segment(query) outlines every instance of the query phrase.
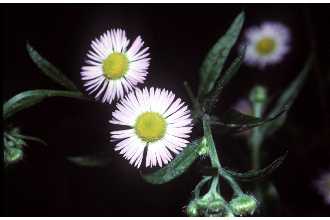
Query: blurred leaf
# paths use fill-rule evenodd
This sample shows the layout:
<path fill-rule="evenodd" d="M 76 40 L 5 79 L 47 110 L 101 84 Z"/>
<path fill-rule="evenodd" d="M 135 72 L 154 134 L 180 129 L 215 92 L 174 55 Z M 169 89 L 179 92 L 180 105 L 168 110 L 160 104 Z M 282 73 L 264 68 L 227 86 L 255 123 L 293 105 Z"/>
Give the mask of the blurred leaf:
<path fill-rule="evenodd" d="M 234 46 L 242 28 L 245 17 L 244 12 L 241 12 L 235 19 L 227 31 L 216 43 L 211 49 L 208 53 L 203 62 L 201 66 L 200 73 L 200 82 L 198 94 L 198 98 L 204 98 L 204 96 L 208 94 L 212 89 L 217 79 L 218 79 L 223 68 L 223 66 L 227 58 L 232 47 Z"/>
<path fill-rule="evenodd" d="M 235 76 L 239 69 L 243 61 L 246 49 L 246 47 L 243 47 L 240 51 L 239 55 L 234 60 L 228 68 L 223 75 L 217 82 L 215 86 L 206 100 L 204 107 L 205 108 L 207 112 L 211 112 L 212 108 L 215 106 L 218 101 L 218 99 L 223 89 L 234 76 Z"/>
<path fill-rule="evenodd" d="M 286 108 L 282 109 L 282 110 L 272 117 L 264 119 L 244 114 L 234 109 L 231 109 L 226 112 L 219 120 L 215 118 L 211 121 L 210 122 L 213 127 L 217 126 L 222 129 L 223 129 L 222 132 L 241 132 L 251 128 L 260 126 L 271 121 L 275 120 L 279 117 L 286 112 Z"/>
<path fill-rule="evenodd" d="M 222 171 L 227 173 L 228 174 L 229 174 L 234 178 L 240 181 L 253 181 L 258 180 L 265 177 L 270 174 L 282 164 L 286 157 L 288 153 L 287 151 L 286 153 L 278 158 L 265 168 L 258 170 L 252 170 L 247 172 L 241 173 L 233 171 L 228 169 L 222 168 Z"/>
<path fill-rule="evenodd" d="M 303 86 L 304 83 L 312 64 L 313 56 L 314 55 L 310 55 L 310 56 L 305 64 L 303 69 L 300 73 L 291 84 L 287 87 L 279 98 L 275 106 L 272 110 L 268 115 L 268 117 L 272 117 L 276 114 L 285 106 L 287 110 L 289 110 L 294 102 L 300 91 Z M 284 114 L 284 115 L 275 120 L 270 123 L 267 124 L 261 128 L 261 132 L 264 136 L 268 136 L 272 134 L 283 125 L 286 119 L 287 115 L 287 113 Z"/>
<path fill-rule="evenodd" d="M 102 167 L 108 165 L 111 161 L 111 154 L 108 152 L 100 152 L 95 154 L 82 156 L 75 156 L 67 157 L 68 160 L 73 163 L 79 166 L 92 167 Z"/>
<path fill-rule="evenodd" d="M 150 174 L 141 174 L 143 179 L 148 182 L 152 184 L 163 184 L 168 182 L 178 177 L 184 173 L 186 171 L 199 155 L 198 153 L 202 146 L 201 141 L 203 139 L 197 139 L 186 146 L 182 152 L 176 156 L 177 157 L 166 166 Z"/>
<path fill-rule="evenodd" d="M 6 102 L 3 106 L 3 119 L 5 120 L 7 119 L 18 112 L 22 110 L 30 107 L 41 102 L 42 101 L 46 98 L 59 96 L 62 97 L 67 97 L 81 99 L 86 99 L 83 95 L 82 93 L 78 92 L 69 91 L 55 90 L 28 90 L 30 91 L 25 91 L 18 94 L 13 97 Z"/>
<path fill-rule="evenodd" d="M 78 90 L 74 83 L 66 76 L 59 70 L 45 59 L 28 43 L 27 43 L 26 47 L 29 55 L 30 57 L 33 61 L 42 71 L 45 75 L 57 83 L 70 90 L 77 91 L 79 91 Z"/>
<path fill-rule="evenodd" d="M 23 135 L 19 134 L 12 134 L 13 137 L 20 138 L 26 140 L 28 140 L 38 142 L 44 145 L 45 146 L 47 146 L 47 143 L 41 139 L 36 137 Z"/>

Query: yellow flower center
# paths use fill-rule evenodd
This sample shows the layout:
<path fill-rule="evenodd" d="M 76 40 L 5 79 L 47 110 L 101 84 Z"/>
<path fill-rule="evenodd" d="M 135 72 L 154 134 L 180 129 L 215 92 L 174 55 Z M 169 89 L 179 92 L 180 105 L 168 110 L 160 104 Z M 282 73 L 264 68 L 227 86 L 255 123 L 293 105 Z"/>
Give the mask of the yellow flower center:
<path fill-rule="evenodd" d="M 272 38 L 268 37 L 266 37 L 262 39 L 256 44 L 256 49 L 259 54 L 263 55 L 267 55 L 273 52 L 276 46 L 276 42 Z"/>
<path fill-rule="evenodd" d="M 153 142 L 161 139 L 164 135 L 166 131 L 166 127 L 167 125 L 165 120 L 159 113 L 153 112 L 145 112 L 138 117 L 135 124 L 135 131 L 139 138 L 146 142 Z"/>
<path fill-rule="evenodd" d="M 125 75 L 128 69 L 128 65 L 129 63 L 127 58 L 126 55 L 122 53 L 114 52 L 115 53 L 111 53 L 103 62 L 103 67 L 102 65 L 104 76 L 108 79 L 110 79 L 115 80 L 120 78 L 124 75 Z"/>

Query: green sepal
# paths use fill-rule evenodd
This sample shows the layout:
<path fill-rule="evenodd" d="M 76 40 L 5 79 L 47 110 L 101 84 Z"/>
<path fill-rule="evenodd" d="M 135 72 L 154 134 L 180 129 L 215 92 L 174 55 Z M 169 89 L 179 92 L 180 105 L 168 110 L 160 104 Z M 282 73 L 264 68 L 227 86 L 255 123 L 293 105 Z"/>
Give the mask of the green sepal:
<path fill-rule="evenodd" d="M 30 90 L 22 92 L 16 95 L 7 101 L 3 106 L 3 119 L 5 120 L 22 110 L 33 106 L 39 103 L 45 99 L 51 97 L 57 97 L 55 96 L 63 97 L 67 97 L 79 99 L 86 99 L 81 92 L 66 91 L 60 90 L 43 90 L 39 89 L 41 90 Z"/>
<path fill-rule="evenodd" d="M 27 51 L 30 57 L 35 64 L 41 69 L 44 74 L 55 82 L 70 90 L 77 91 L 79 91 L 78 90 L 74 83 L 65 75 L 58 69 L 48 61 L 44 58 L 28 43 L 27 42 L 26 47 Z"/>
<path fill-rule="evenodd" d="M 246 172 L 242 173 L 233 171 L 229 169 L 223 168 L 222 169 L 222 170 L 220 171 L 225 172 L 230 175 L 234 178 L 239 181 L 255 181 L 264 178 L 269 175 L 281 165 L 285 159 L 288 153 L 289 152 L 285 152 L 284 155 L 281 156 L 275 160 L 270 164 L 264 168 L 262 169 L 257 170 L 253 170 Z"/>
<path fill-rule="evenodd" d="M 245 17 L 245 13 L 241 12 L 235 19 L 227 31 L 215 44 L 210 50 L 206 56 L 201 66 L 200 73 L 200 83 L 199 87 L 198 94 L 199 99 L 202 99 L 206 95 L 212 90 L 215 83 L 219 77 L 223 68 L 225 62 L 232 48 L 236 42 L 241 31 L 244 21 Z"/>
<path fill-rule="evenodd" d="M 178 177 L 184 173 L 196 159 L 199 155 L 199 153 L 198 153 L 202 147 L 201 140 L 203 139 L 197 139 L 186 146 L 182 152 L 176 156 L 177 157 L 166 166 L 150 174 L 141 174 L 142 178 L 147 182 L 151 183 L 152 184 L 163 184 L 168 182 Z"/>

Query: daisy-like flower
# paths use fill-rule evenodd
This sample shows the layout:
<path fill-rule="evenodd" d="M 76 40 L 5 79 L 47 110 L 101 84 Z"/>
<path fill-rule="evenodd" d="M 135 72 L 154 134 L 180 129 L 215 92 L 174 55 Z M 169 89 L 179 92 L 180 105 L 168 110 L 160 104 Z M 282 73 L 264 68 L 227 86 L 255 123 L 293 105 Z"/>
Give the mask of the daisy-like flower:
<path fill-rule="evenodd" d="M 155 88 L 151 87 L 149 91 L 147 88 L 141 90 L 137 89 L 129 94 L 118 102 L 117 109 L 112 114 L 113 118 L 110 123 L 128 127 L 128 128 L 111 132 L 111 141 L 119 141 L 116 145 L 115 150 L 120 151 L 119 153 L 133 165 L 139 168 L 142 162 L 145 148 L 147 148 L 146 159 L 146 167 L 151 167 L 159 165 L 161 167 L 169 162 L 173 159 L 172 152 L 177 155 L 189 142 L 185 139 L 189 138 L 192 128 L 192 121 L 190 111 L 183 101 L 179 98 L 175 98 L 173 93 L 164 89 Z"/>
<path fill-rule="evenodd" d="M 129 41 L 124 30 L 117 29 L 115 30 L 111 30 L 106 32 L 98 38 L 91 42 L 91 49 L 87 54 L 88 59 L 86 61 L 87 65 L 82 67 L 81 72 L 82 80 L 85 81 L 84 85 L 89 94 L 95 93 L 95 98 L 100 99 L 104 102 L 111 103 L 116 98 L 121 98 L 124 96 L 124 92 L 128 92 L 134 89 L 138 83 L 143 83 L 148 73 L 149 62 L 150 60 L 148 51 L 148 47 L 143 48 L 144 43 L 139 35 L 128 49 Z"/>
<path fill-rule="evenodd" d="M 259 27 L 255 26 L 248 29 L 245 33 L 245 39 L 246 53 L 244 59 L 247 65 L 255 65 L 260 67 L 261 69 L 270 64 L 274 64 L 280 62 L 284 56 L 289 51 L 290 47 L 290 32 L 288 28 L 282 24 L 277 22 L 263 22 Z"/>
<path fill-rule="evenodd" d="M 318 191 L 324 198 L 325 203 L 329 204 L 330 206 L 330 172 L 326 172 L 328 173 L 324 173 L 315 183 L 315 186 Z"/>

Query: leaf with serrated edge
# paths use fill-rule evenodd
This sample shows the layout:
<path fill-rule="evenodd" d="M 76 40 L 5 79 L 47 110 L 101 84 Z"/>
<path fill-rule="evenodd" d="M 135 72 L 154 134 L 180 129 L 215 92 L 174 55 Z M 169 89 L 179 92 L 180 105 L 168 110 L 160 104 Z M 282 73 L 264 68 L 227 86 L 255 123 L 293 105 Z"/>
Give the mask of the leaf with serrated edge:
<path fill-rule="evenodd" d="M 150 174 L 141 174 L 143 179 L 148 182 L 154 184 L 163 184 L 168 182 L 178 177 L 184 173 L 190 166 L 195 160 L 199 155 L 198 153 L 202 145 L 201 143 L 201 139 L 198 139 L 187 145 L 181 153 L 177 155 L 175 159 L 172 161 L 166 166 Z"/>
<path fill-rule="evenodd" d="M 46 98 L 59 96 L 62 97 L 67 97 L 79 99 L 86 99 L 83 95 L 82 93 L 78 92 L 69 91 L 57 90 L 29 90 L 20 93 L 16 95 L 7 101 L 3 106 L 3 119 L 5 120 L 22 110 L 33 106 L 39 103 L 45 99 Z"/>
<path fill-rule="evenodd" d="M 28 42 L 26 46 L 29 55 L 32 60 L 42 71 L 45 75 L 57 83 L 70 90 L 77 91 L 79 91 L 78 90 L 74 83 L 66 76 L 59 70 L 53 65 L 39 54 Z"/>
<path fill-rule="evenodd" d="M 245 17 L 245 13 L 241 12 L 235 19 L 227 31 L 216 43 L 211 49 L 208 53 L 201 66 L 200 73 L 200 82 L 198 94 L 198 98 L 202 98 L 211 91 L 216 81 L 219 77 L 223 68 L 225 62 L 228 56 L 231 49 L 236 42 L 241 31 L 244 21 Z"/>

